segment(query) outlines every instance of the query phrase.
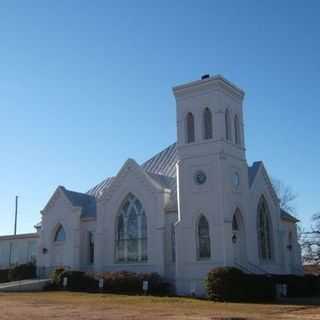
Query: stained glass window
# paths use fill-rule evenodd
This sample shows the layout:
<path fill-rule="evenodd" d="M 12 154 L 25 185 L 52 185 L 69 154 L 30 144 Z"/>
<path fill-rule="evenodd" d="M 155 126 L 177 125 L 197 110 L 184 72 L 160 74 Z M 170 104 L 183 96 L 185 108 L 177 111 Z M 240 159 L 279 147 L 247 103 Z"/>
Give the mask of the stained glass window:
<path fill-rule="evenodd" d="M 137 199 L 133 194 L 129 194 L 120 210 L 119 214 L 117 218 L 115 247 L 116 249 L 116 260 L 119 262 L 142 262 L 147 260 L 147 221 L 144 209 L 139 199 Z"/>

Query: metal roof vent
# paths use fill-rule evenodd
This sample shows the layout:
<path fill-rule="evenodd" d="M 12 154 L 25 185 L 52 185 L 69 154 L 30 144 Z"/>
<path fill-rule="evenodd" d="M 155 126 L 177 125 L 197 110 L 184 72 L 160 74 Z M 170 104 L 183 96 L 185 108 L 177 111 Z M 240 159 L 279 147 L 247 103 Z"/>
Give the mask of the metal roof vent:
<path fill-rule="evenodd" d="M 207 79 L 211 77 L 210 76 L 209 74 L 206 74 L 201 76 L 201 80 Z"/>

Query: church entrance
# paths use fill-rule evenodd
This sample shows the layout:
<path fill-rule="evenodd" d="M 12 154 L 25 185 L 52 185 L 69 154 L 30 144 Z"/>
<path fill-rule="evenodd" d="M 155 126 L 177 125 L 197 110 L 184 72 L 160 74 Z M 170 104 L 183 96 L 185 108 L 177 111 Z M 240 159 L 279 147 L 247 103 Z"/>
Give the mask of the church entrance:
<path fill-rule="evenodd" d="M 232 239 L 233 247 L 234 261 L 236 265 L 238 265 L 243 266 L 246 260 L 245 245 L 245 238 L 244 229 L 241 212 L 237 209 L 234 215 L 233 214 L 232 227 Z"/>

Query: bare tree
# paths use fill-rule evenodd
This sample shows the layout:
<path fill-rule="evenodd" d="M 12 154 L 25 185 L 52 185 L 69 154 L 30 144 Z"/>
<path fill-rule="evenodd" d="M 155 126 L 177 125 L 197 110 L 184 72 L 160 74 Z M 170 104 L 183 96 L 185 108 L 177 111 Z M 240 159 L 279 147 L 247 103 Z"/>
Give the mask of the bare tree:
<path fill-rule="evenodd" d="M 316 264 L 320 265 L 320 212 L 317 213 L 312 216 L 312 224 L 310 230 L 306 231 L 303 231 L 302 234 L 301 243 L 303 251 L 304 261 L 311 264 Z"/>
<path fill-rule="evenodd" d="M 284 210 L 291 214 L 296 215 L 296 211 L 294 202 L 298 196 L 292 189 L 290 186 L 286 185 L 281 181 L 277 179 L 272 179 L 272 184 L 278 197 L 280 201 L 280 208 Z"/>

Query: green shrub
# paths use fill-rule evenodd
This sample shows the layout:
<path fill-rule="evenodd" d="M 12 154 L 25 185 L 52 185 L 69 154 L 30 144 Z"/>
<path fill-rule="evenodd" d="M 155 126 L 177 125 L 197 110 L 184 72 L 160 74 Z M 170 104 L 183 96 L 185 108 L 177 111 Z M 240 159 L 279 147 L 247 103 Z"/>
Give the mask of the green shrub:
<path fill-rule="evenodd" d="M 36 268 L 35 264 L 30 262 L 30 263 L 23 264 L 17 265 L 10 269 L 8 275 L 9 281 L 18 281 L 27 279 L 31 279 L 36 278 Z"/>
<path fill-rule="evenodd" d="M 273 300 L 275 297 L 275 287 L 274 283 L 270 277 L 264 275 L 246 274 L 234 267 L 223 267 L 214 269 L 209 272 L 205 283 L 207 288 L 208 298 L 212 300 L 223 301 L 264 301 Z"/>
<path fill-rule="evenodd" d="M 230 267 L 219 267 L 221 268 L 216 268 L 210 271 L 205 281 L 205 283 L 207 290 L 208 298 L 212 300 L 221 301 L 235 301 L 242 300 L 245 294 L 244 283 L 244 273 L 240 270 L 236 268 Z"/>
<path fill-rule="evenodd" d="M 0 283 L 8 282 L 9 280 L 9 269 L 4 269 L 0 270 Z"/>

